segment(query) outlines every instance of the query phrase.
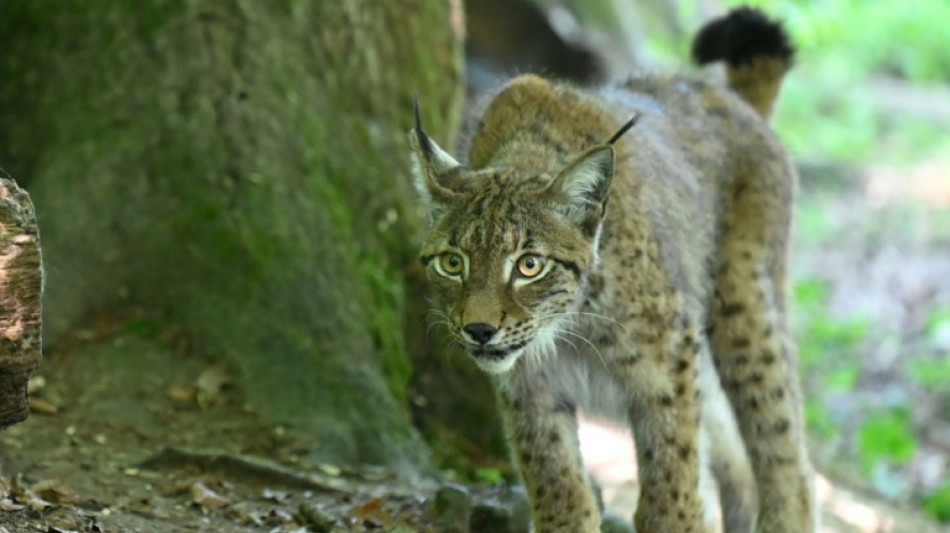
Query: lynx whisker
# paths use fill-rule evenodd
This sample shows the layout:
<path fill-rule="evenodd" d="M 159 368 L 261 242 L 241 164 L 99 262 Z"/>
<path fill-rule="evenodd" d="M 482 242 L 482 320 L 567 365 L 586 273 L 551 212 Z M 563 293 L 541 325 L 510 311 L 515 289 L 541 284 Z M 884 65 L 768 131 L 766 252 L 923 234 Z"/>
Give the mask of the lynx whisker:
<path fill-rule="evenodd" d="M 607 362 L 603 355 L 597 347 L 588 339 L 582 335 L 572 331 L 568 330 L 563 330 L 560 332 L 570 335 L 579 339 L 588 345 L 596 354 L 605 368 L 608 368 Z"/>
<path fill-rule="evenodd" d="M 564 311 L 560 312 L 551 313 L 536 317 L 537 320 L 563 316 L 592 318 L 606 321 L 615 325 L 628 332 L 628 329 L 626 325 L 612 318 L 605 315 L 590 312 L 576 311 Z"/>

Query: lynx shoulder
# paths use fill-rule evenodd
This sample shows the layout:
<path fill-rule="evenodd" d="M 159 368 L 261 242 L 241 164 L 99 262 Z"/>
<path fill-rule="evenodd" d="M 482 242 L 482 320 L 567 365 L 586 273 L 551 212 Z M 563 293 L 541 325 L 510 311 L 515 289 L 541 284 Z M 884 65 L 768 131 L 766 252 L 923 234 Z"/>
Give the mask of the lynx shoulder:
<path fill-rule="evenodd" d="M 817 528 L 811 469 L 806 453 L 795 349 L 787 327 L 786 260 L 796 176 L 785 152 L 766 122 L 794 52 L 781 27 L 753 9 L 741 8 L 703 27 L 693 45 L 699 63 L 725 60 L 728 84 L 684 75 L 642 75 L 616 86 L 590 91 L 532 76 L 514 78 L 489 97 L 472 131 L 461 163 L 427 136 L 418 120 L 410 135 L 418 188 L 429 213 L 429 229 L 420 254 L 431 284 L 445 302 L 445 316 L 454 339 L 466 348 L 475 363 L 493 376 L 513 453 L 529 493 L 536 532 L 599 532 L 600 512 L 578 455 L 575 410 L 579 407 L 632 428 L 636 446 L 642 493 L 634 520 L 639 532 L 715 532 L 718 504 L 726 532 L 806 532 Z"/>

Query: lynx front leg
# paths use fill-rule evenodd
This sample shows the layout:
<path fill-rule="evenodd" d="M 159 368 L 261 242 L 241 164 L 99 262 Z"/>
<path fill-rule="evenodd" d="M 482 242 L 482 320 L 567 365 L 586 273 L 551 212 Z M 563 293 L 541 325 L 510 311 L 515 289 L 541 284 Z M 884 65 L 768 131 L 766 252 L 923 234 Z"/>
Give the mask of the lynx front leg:
<path fill-rule="evenodd" d="M 679 426 L 674 419 L 655 412 L 645 412 L 634 415 L 632 423 L 636 442 L 641 492 L 634 521 L 638 532 L 653 533 L 699 533 L 712 530 L 705 522 L 703 503 L 700 494 L 700 474 L 698 421 L 694 420 L 686 426 Z"/>
<path fill-rule="evenodd" d="M 638 533 L 701 533 L 715 530 L 714 515 L 703 508 L 710 504 L 701 494 L 701 472 L 706 468 L 704 451 L 700 442 L 700 397 L 698 373 L 698 344 L 687 341 L 677 353 L 652 356 L 646 350 L 637 362 L 629 361 L 624 370 L 632 398 L 631 423 L 636 443 L 641 494 L 634 520 Z"/>
<path fill-rule="evenodd" d="M 577 440 L 576 419 L 573 406 L 556 398 L 540 383 L 533 383 L 530 387 L 508 387 L 501 389 L 500 400 L 506 429 L 513 446 L 513 451 L 530 499 L 535 533 L 598 533 L 600 529 L 600 512 L 591 486 L 581 464 Z"/>

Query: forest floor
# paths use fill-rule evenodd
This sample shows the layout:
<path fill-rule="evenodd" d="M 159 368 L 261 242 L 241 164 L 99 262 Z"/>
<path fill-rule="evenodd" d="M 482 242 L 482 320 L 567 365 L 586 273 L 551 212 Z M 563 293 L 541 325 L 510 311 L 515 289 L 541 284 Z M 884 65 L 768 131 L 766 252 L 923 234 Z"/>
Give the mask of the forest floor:
<path fill-rule="evenodd" d="M 240 388 L 222 367 L 191 355 L 174 332 L 163 332 L 146 341 L 134 312 L 123 324 L 99 324 L 52 348 L 32 383 L 33 413 L 28 421 L 0 433 L 0 532 L 293 532 L 390 531 L 406 533 L 435 531 L 526 532 L 524 493 L 515 487 L 465 488 L 423 479 L 407 481 L 387 471 L 308 462 L 280 427 L 269 427 L 240 403 Z M 950 306 L 950 192 L 938 166 L 936 171 L 897 172 L 886 169 L 868 169 L 846 183 L 817 187 L 804 180 L 795 269 L 796 287 L 824 286 L 820 302 L 807 304 L 823 307 L 820 316 L 799 316 L 800 329 L 819 323 L 853 324 L 856 316 L 865 324 L 847 346 L 831 346 L 847 364 L 807 358 L 803 375 L 810 398 L 821 403 L 817 421 L 835 429 L 815 436 L 813 449 L 821 476 L 818 483 L 826 533 L 923 533 L 949 531 L 928 519 L 912 498 L 948 477 L 950 412 L 946 395 L 907 376 L 917 361 L 946 358 L 948 334 L 928 330 L 928 317 Z M 632 449 L 627 437 L 592 424 L 581 426 L 586 462 L 602 485 L 608 505 L 620 515 L 630 517 L 637 495 Z M 863 475 L 854 436 L 871 415 L 888 401 L 909 408 L 915 443 L 913 457 L 869 480 Z M 826 376 L 843 373 L 854 377 L 828 394 Z M 803 334 L 803 350 L 824 347 L 811 330 Z"/>

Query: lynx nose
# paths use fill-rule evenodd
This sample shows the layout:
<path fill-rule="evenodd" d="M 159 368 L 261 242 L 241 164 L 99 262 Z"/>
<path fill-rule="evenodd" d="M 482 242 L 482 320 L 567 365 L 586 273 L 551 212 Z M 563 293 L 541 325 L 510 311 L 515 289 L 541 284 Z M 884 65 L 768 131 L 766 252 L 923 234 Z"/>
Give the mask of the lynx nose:
<path fill-rule="evenodd" d="M 462 329 L 476 342 L 483 345 L 487 343 L 494 335 L 497 331 L 497 329 L 489 324 L 485 323 L 472 323 L 467 325 Z"/>

